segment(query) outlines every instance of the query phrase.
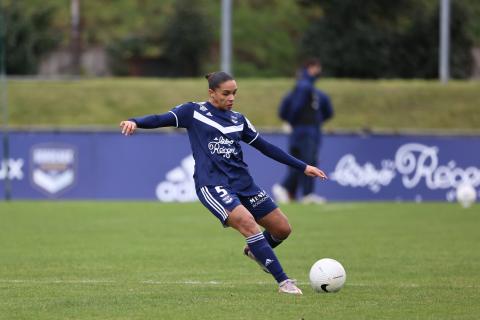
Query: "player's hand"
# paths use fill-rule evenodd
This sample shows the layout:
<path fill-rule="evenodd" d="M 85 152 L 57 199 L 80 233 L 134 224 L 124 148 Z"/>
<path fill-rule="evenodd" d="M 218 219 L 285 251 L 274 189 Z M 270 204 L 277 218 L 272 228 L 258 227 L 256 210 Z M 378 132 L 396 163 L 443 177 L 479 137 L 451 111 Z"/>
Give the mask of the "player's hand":
<path fill-rule="evenodd" d="M 304 172 L 305 174 L 305 175 L 313 177 L 318 177 L 324 180 L 328 179 L 327 175 L 321 170 L 316 167 L 308 165 L 307 166 Z"/>
<path fill-rule="evenodd" d="M 121 131 L 122 129 L 121 133 L 126 136 L 131 135 L 133 134 L 137 127 L 136 123 L 132 121 L 123 121 L 120 123 Z"/>

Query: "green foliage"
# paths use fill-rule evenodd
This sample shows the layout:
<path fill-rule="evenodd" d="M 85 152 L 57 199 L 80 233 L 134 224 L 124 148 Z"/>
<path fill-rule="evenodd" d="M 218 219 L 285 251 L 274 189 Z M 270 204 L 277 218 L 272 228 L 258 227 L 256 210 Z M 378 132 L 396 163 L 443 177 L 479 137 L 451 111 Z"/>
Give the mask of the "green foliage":
<path fill-rule="evenodd" d="M 431 12 L 419 8 L 413 15 L 411 27 L 399 37 L 398 41 L 393 44 L 394 54 L 391 58 L 391 62 L 392 75 L 395 77 L 408 78 L 434 78 L 438 77 L 439 52 L 439 38 L 438 34 L 439 26 L 439 8 L 437 7 Z M 450 73 L 455 78 L 469 78 L 471 71 L 471 65 L 472 61 L 470 50 L 473 44 L 466 31 L 466 25 L 468 22 L 467 12 L 457 1 L 451 1 L 450 42 Z"/>
<path fill-rule="evenodd" d="M 173 17 L 171 17 L 163 37 L 164 47 L 164 56 L 172 70 L 175 70 L 175 75 L 180 76 L 199 76 L 202 70 L 202 62 L 208 55 L 212 41 L 212 28 L 201 6 L 198 2 L 192 2 L 189 0 L 178 0 L 175 5 Z"/>
<path fill-rule="evenodd" d="M 102 1 L 81 1 L 84 40 L 86 45 L 98 44 L 103 45 L 110 45 L 118 41 L 125 39 L 139 38 L 140 39 L 158 40 L 166 27 L 168 18 L 173 12 L 174 0 L 106 0 Z M 148 55 L 149 47 L 142 49 L 142 55 Z"/>
<path fill-rule="evenodd" d="M 161 22 L 154 22 L 149 26 L 150 16 L 147 12 L 139 25 L 138 31 L 134 28 L 128 33 L 117 30 L 117 40 L 109 44 L 119 74 L 126 74 L 125 60 L 133 56 L 142 57 L 164 57 L 167 61 L 167 66 L 175 70 L 177 75 L 190 76 L 197 75 L 203 71 L 211 71 L 219 69 L 220 2 L 198 1 L 184 0 L 166 4 L 157 2 L 151 5 L 164 15 L 160 17 Z M 303 11 L 294 1 L 268 0 L 270 1 L 242 0 L 234 2 L 232 27 L 233 45 L 234 74 L 238 76 L 291 76 L 296 68 L 298 40 L 308 24 L 308 20 Z M 95 16 L 99 8 L 89 10 L 86 14 Z M 114 27 L 109 21 L 117 21 L 109 19 L 105 25 L 106 30 Z M 138 20 L 145 13 L 135 13 Z M 109 36 L 101 31 L 102 39 Z M 134 10 L 124 7 L 124 11 Z M 87 30 L 84 32 L 94 33 Z"/>
<path fill-rule="evenodd" d="M 150 12 L 145 12 L 142 2 L 137 2 L 136 6 L 142 7 L 142 11 L 136 14 L 136 27 L 121 36 L 115 41 L 111 42 L 108 47 L 112 58 L 112 66 L 114 73 L 119 75 L 128 74 L 127 63 L 134 64 L 150 60 L 158 70 L 151 73 L 151 75 L 198 76 L 203 70 L 204 59 L 208 56 L 212 39 L 212 27 L 208 20 L 207 13 L 203 8 L 202 1 L 181 0 L 174 3 L 161 3 L 147 1 Z M 159 14 L 161 19 L 155 19 Z"/>
<path fill-rule="evenodd" d="M 23 1 L 16 1 L 4 1 L 0 3 L 0 13 L 2 17 L 1 22 L 2 42 L 0 45 L 4 46 L 6 63 L 6 72 L 10 74 L 35 74 L 38 63 L 41 57 L 56 47 L 61 40 L 61 37 L 53 26 L 53 22 L 56 11 L 59 7 L 47 2 L 41 6 L 33 6 Z"/>
<path fill-rule="evenodd" d="M 317 206 L 294 205 L 282 206 L 293 228 L 292 236 L 275 250 L 287 274 L 297 279 L 304 293 L 301 297 L 279 295 L 274 279 L 241 253 L 245 239 L 231 228 L 223 229 L 218 221 L 200 204 L 170 204 L 150 202 L 65 202 L 38 201 L 26 202 L 0 203 L 0 275 L 0 319 L 88 319 L 114 320 L 125 319 L 220 320 L 271 319 L 281 320 L 300 319 L 387 319 L 391 320 L 418 319 L 477 319 L 480 312 L 480 236 L 478 229 L 480 218 L 478 205 L 466 210 L 455 204 L 433 203 L 415 204 L 383 203 L 333 203 Z M 345 287 L 337 294 L 320 294 L 313 292 L 308 283 L 308 272 L 313 262 L 324 257 L 336 258 L 345 266 L 347 277 Z"/>
<path fill-rule="evenodd" d="M 414 0 L 388 1 L 369 0 L 365 1 L 344 0 L 338 1 L 317 0 L 308 2 L 308 5 L 322 5 L 325 10 L 325 15 L 312 24 L 306 33 L 302 45 L 303 55 L 321 56 L 327 74 L 336 77 L 373 78 L 397 78 L 401 77 L 416 78 L 435 78 L 438 73 L 438 9 L 432 10 L 432 5 Z M 455 0 L 452 4 L 451 33 L 452 76 L 459 78 L 465 78 L 469 76 L 471 64 L 470 50 L 472 43 L 467 31 L 468 16 L 464 7 Z"/>
<path fill-rule="evenodd" d="M 325 74 L 342 77 L 382 78 L 401 77 L 433 77 L 436 73 L 438 34 L 436 15 L 437 0 L 363 0 L 299 0 L 293 1 L 271 0 L 234 0 L 233 5 L 233 65 L 235 75 L 253 77 L 292 76 L 302 55 L 320 55 L 324 62 Z M 219 69 L 220 7 L 221 1 L 195 0 L 106 0 L 102 1 L 81 1 L 82 47 L 103 46 L 109 48 L 114 74 L 129 75 L 132 59 L 154 61 L 159 68 L 178 70 L 177 75 L 194 75 Z M 67 47 L 70 36 L 70 14 L 69 1 L 47 0 L 34 0 L 24 1 L 4 0 L 1 9 L 10 25 L 7 34 L 7 60 L 10 73 L 34 73 L 41 56 L 58 46 Z M 468 76 L 470 45 L 480 43 L 480 1 L 476 0 L 451 1 L 454 12 L 452 36 L 453 43 L 452 74 L 461 78 Z"/>
<path fill-rule="evenodd" d="M 466 12 L 468 16 L 467 22 L 468 26 L 467 27 L 467 31 L 469 35 L 469 38 L 473 39 L 475 46 L 480 47 L 480 1 L 476 0 L 462 0 L 461 3 L 467 8 Z M 457 2 L 456 0 L 452 2 Z"/>
<path fill-rule="evenodd" d="M 271 0 L 266 1 L 250 0 L 234 1 L 233 24 L 232 28 L 234 52 L 234 72 L 236 76 L 290 76 L 294 74 L 297 63 L 297 49 L 300 38 L 308 24 L 308 20 L 304 11 L 293 1 Z"/>

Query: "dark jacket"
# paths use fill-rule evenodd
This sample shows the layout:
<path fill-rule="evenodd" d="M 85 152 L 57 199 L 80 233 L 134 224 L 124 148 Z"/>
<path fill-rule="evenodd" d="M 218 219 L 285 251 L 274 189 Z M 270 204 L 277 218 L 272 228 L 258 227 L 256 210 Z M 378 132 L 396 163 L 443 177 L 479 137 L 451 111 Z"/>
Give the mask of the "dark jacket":
<path fill-rule="evenodd" d="M 293 130 L 297 127 L 314 127 L 319 131 L 323 122 L 333 117 L 333 108 L 329 97 L 323 92 L 314 87 L 314 83 L 316 79 L 308 74 L 306 70 L 303 70 L 302 75 L 296 84 L 295 88 L 284 97 L 279 108 L 279 114 L 280 118 L 287 122 L 292 126 Z"/>

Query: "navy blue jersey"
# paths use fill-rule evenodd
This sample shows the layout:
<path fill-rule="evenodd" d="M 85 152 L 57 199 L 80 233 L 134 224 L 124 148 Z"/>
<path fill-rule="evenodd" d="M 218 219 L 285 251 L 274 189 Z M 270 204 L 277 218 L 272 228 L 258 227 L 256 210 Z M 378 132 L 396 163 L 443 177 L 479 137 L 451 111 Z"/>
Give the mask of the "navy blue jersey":
<path fill-rule="evenodd" d="M 195 103 L 189 102 L 173 108 L 170 112 L 174 114 L 176 119 L 176 126 L 187 129 L 195 163 L 195 171 L 194 178 L 197 189 L 204 186 L 228 186 L 233 191 L 240 194 L 249 193 L 253 180 L 244 161 L 240 141 L 250 144 L 258 138 L 259 134 L 247 118 L 238 112 L 221 110 L 206 102 Z"/>

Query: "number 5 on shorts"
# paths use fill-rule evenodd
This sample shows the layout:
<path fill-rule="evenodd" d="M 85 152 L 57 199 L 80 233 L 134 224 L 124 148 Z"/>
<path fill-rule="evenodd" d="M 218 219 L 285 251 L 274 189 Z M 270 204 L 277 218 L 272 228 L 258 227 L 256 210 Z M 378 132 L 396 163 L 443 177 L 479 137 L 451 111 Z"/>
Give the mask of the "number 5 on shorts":
<path fill-rule="evenodd" d="M 223 188 L 222 186 L 216 186 L 215 189 L 219 195 L 219 196 L 223 198 L 224 197 L 229 193 L 224 189 Z"/>

